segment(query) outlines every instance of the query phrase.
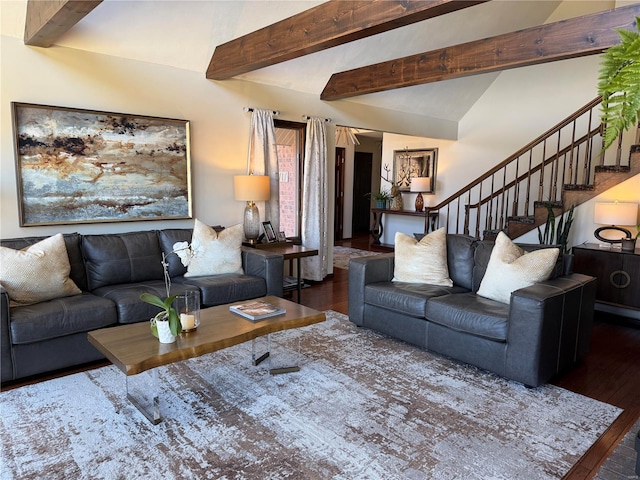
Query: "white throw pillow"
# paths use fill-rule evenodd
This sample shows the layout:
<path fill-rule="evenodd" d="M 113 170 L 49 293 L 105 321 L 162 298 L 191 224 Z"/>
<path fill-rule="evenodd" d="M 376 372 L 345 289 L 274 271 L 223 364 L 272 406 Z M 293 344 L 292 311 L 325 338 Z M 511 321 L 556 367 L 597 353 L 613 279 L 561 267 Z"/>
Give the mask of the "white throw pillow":
<path fill-rule="evenodd" d="M 228 273 L 243 273 L 242 265 L 241 250 L 243 234 L 243 228 L 241 224 L 226 228 L 218 233 L 211 227 L 195 219 L 191 247 L 193 254 L 184 276 L 189 277 L 213 275 Z"/>
<path fill-rule="evenodd" d="M 481 296 L 495 300 L 499 302 L 509 304 L 511 293 L 516 290 L 530 286 L 538 282 L 547 280 L 554 269 L 559 253 L 559 248 L 545 248 L 530 252 L 526 252 L 511 241 L 503 232 L 499 232 L 492 250 L 485 274 L 477 293 Z"/>
<path fill-rule="evenodd" d="M 80 290 L 69 276 L 71 270 L 63 234 L 57 234 L 23 249 L 17 250 L 6 247 L 0 247 L 0 281 L 8 293 L 12 306 L 20 306 L 29 305 L 57 298 L 81 294 Z"/>
<path fill-rule="evenodd" d="M 423 237 L 419 242 L 413 237 L 398 231 L 395 236 L 395 261 L 393 281 L 398 282 L 419 283 L 451 287 L 453 283 L 449 276 L 447 261 L 446 238 L 446 232 L 443 227 Z"/>

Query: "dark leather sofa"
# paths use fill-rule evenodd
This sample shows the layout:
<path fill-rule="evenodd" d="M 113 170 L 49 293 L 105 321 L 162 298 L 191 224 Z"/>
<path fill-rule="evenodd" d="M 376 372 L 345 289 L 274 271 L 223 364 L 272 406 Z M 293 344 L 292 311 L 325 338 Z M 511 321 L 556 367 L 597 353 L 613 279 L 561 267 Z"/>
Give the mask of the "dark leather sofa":
<path fill-rule="evenodd" d="M 82 291 L 81 295 L 60 298 L 27 306 L 10 307 L 7 291 L 0 284 L 0 353 L 1 381 L 5 382 L 98 360 L 104 358 L 87 340 L 87 332 L 96 329 L 130 323 L 147 321 L 157 313 L 158 308 L 140 301 L 140 294 L 146 291 L 165 298 L 164 270 L 161 263 L 163 251 L 168 254 L 176 241 L 191 241 L 192 229 L 166 229 L 115 234 L 93 235 L 68 234 L 64 236 L 71 267 L 70 277 Z M 211 306 L 271 295 L 282 296 L 283 256 L 267 251 L 242 247 L 243 274 L 224 274 L 200 277 L 183 277 L 186 269 L 175 254 L 167 256 L 168 270 L 172 280 L 171 294 L 178 294 L 188 290 L 199 290 L 203 307 Z M 20 249 L 41 241 L 45 236 L 0 240 L 1 246 Z"/>
<path fill-rule="evenodd" d="M 447 239 L 447 258 L 449 274 L 454 283 L 452 287 L 394 282 L 394 253 L 351 259 L 349 267 L 349 319 L 357 325 L 375 330 L 417 346 L 490 371 L 532 387 L 545 383 L 556 374 L 567 369 L 585 356 L 589 348 L 593 317 L 595 293 L 595 278 L 579 274 L 565 274 L 561 254 L 550 280 L 513 292 L 509 305 L 476 295 L 490 258 L 493 242 L 479 240 L 466 235 L 448 234 Z M 527 251 L 541 246 L 519 245 Z"/>

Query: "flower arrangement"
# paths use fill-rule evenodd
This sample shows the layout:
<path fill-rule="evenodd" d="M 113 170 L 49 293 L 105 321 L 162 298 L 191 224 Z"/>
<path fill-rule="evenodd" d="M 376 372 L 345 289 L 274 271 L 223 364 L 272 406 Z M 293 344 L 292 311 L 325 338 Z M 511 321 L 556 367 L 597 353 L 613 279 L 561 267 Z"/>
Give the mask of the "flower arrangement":
<path fill-rule="evenodd" d="M 176 336 L 180 334 L 182 330 L 181 323 L 176 310 L 171 306 L 177 295 L 170 296 L 171 280 L 168 269 L 167 257 L 174 253 L 180 258 L 182 264 L 186 267 L 190 264 L 190 260 L 195 255 L 188 242 L 176 242 L 173 246 L 173 250 L 167 254 L 162 253 L 162 264 L 164 271 L 164 276 L 166 295 L 164 300 L 157 296 L 149 293 L 144 293 L 140 295 L 140 299 L 144 302 L 162 308 L 151 321 L 151 330 L 153 335 L 159 338 L 157 321 L 168 321 L 170 330 L 172 335 Z"/>

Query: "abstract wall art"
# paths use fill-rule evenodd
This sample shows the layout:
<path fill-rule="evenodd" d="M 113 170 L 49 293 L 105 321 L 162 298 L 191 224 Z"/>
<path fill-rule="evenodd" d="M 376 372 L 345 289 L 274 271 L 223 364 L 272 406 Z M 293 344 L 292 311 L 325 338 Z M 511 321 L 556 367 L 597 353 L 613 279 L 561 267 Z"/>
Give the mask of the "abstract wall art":
<path fill-rule="evenodd" d="M 189 121 L 181 120 L 12 102 L 20 226 L 177 219 L 192 218 Z"/>

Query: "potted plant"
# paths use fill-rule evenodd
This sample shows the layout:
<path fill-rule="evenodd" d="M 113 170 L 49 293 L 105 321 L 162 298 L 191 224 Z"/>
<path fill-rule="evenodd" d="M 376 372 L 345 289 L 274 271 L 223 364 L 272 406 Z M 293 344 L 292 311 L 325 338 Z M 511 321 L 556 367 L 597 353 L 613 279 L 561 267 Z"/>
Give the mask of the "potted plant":
<path fill-rule="evenodd" d="M 565 255 L 569 254 L 568 241 L 569 232 L 573 221 L 574 207 L 572 204 L 565 219 L 564 215 L 560 216 L 556 228 L 556 217 L 551 204 L 545 204 L 548 213 L 543 234 L 539 226 L 538 229 L 539 244 L 556 245 L 560 245 L 561 249 L 561 253 Z"/>
<path fill-rule="evenodd" d="M 627 130 L 638 122 L 640 106 L 640 85 L 638 81 L 640 74 L 640 18 L 636 16 L 636 25 L 639 30 L 638 32 L 622 29 L 617 30 L 622 42 L 603 51 L 599 75 L 598 92 L 602 97 L 602 107 L 601 120 L 604 130 L 604 137 L 603 150 L 607 149 L 616 139 L 620 133 Z"/>
<path fill-rule="evenodd" d="M 381 192 L 376 193 L 372 193 L 366 194 L 375 200 L 376 204 L 376 208 L 382 209 L 386 208 L 387 203 L 392 197 L 390 193 L 384 190 L 379 191 Z"/>
<path fill-rule="evenodd" d="M 187 267 L 193 254 L 190 245 L 186 242 L 178 242 L 173 245 L 173 250 L 168 254 L 162 253 L 162 263 L 164 271 L 165 288 L 167 297 L 163 300 L 158 296 L 148 293 L 143 293 L 139 296 L 142 301 L 158 307 L 162 310 L 151 319 L 151 333 L 158 338 L 161 343 L 172 343 L 176 341 L 176 337 L 182 332 L 182 326 L 177 311 L 171 306 L 178 295 L 170 296 L 171 280 L 168 271 L 168 264 L 165 259 L 174 252 L 179 256 L 182 264 Z"/>

